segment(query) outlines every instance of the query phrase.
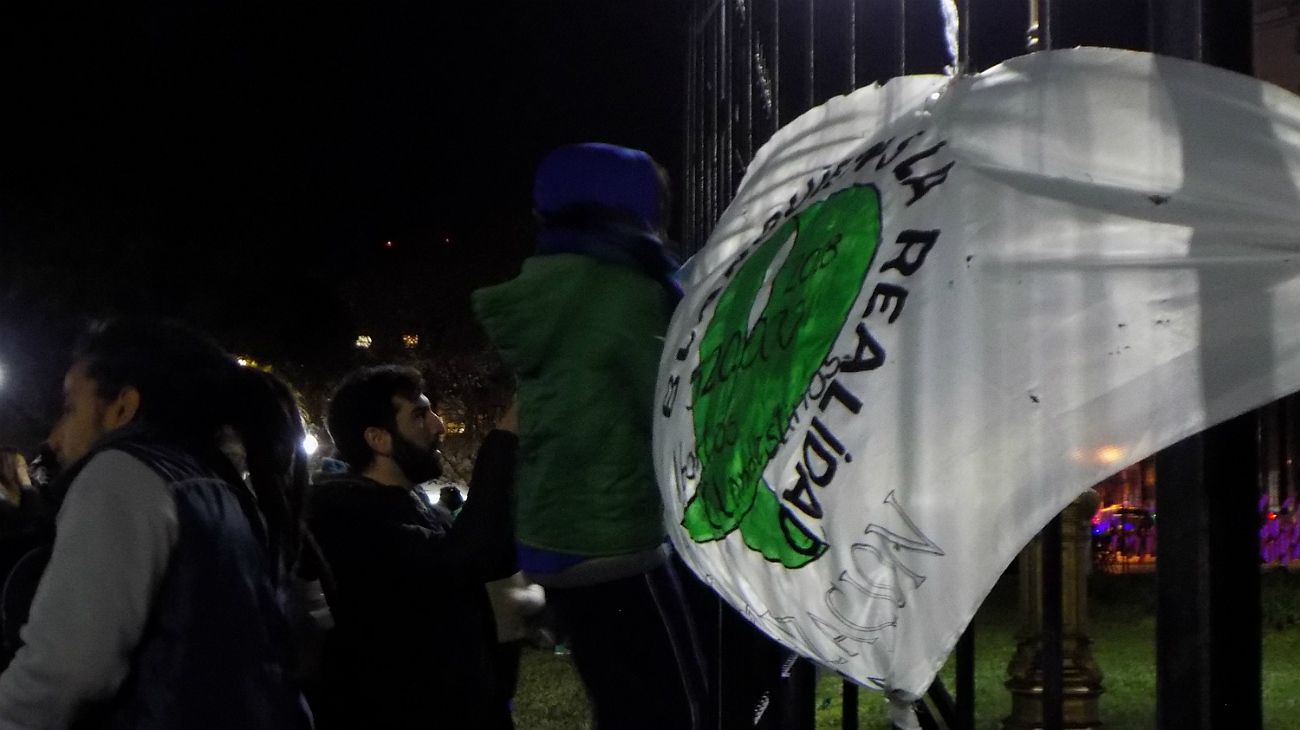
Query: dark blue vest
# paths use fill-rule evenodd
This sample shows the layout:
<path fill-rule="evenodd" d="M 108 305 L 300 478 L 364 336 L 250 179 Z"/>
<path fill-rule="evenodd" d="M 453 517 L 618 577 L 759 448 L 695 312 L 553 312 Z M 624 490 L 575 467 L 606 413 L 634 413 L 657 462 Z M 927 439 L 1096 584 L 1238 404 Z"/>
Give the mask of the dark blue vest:
<path fill-rule="evenodd" d="M 138 458 L 163 478 L 174 496 L 179 526 L 178 537 L 127 678 L 115 698 L 86 717 L 85 727 L 121 730 L 299 730 L 311 727 L 310 717 L 290 675 L 292 653 L 290 629 L 285 616 L 283 594 L 273 586 L 270 558 L 245 510 L 251 499 L 236 492 L 243 485 L 231 485 L 182 451 L 130 436 L 103 443 L 96 451 L 118 449 Z"/>

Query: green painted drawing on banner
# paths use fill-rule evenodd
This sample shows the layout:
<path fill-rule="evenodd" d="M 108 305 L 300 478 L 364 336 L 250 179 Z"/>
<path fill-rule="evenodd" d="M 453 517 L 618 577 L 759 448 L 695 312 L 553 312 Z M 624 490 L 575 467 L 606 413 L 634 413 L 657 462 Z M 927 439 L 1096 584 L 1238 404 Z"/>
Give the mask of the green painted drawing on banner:
<path fill-rule="evenodd" d="M 700 472 L 697 490 L 686 506 L 682 524 L 696 543 L 718 540 L 739 529 L 745 544 L 771 561 L 796 569 L 819 558 L 827 545 L 794 517 L 762 475 L 785 437 L 792 417 L 844 326 L 859 295 L 880 242 L 880 195 L 873 185 L 857 185 L 838 192 L 789 219 L 749 252 L 720 298 L 700 344 L 700 363 L 692 378 L 693 421 Z"/>

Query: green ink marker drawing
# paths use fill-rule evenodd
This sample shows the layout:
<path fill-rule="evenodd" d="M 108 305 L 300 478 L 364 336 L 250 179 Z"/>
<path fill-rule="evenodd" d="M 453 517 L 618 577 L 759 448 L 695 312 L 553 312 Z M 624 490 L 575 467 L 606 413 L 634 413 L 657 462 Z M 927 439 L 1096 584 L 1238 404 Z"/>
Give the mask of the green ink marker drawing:
<path fill-rule="evenodd" d="M 761 476 L 786 433 L 791 417 L 844 326 L 861 291 L 880 242 L 880 199 L 875 186 L 861 185 L 844 189 L 814 204 L 773 231 L 743 263 L 718 302 L 700 344 L 700 364 L 692 379 L 694 432 L 701 469 L 696 492 L 686 505 L 682 524 L 695 542 L 718 541 L 738 529 L 746 545 L 771 561 L 796 569 L 823 555 L 827 546 L 795 517 Z M 780 252 L 788 245 L 788 252 L 774 272 Z"/>

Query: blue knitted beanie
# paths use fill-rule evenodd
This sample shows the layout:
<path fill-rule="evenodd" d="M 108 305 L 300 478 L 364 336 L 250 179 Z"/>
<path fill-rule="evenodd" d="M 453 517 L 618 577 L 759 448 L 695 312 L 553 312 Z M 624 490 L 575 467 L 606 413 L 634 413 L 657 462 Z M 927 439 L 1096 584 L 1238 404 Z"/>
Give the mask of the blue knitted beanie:
<path fill-rule="evenodd" d="M 533 190 L 535 207 L 541 214 L 554 213 L 576 204 L 595 204 L 627 212 L 639 217 L 650 231 L 657 230 L 660 224 L 659 178 L 654 161 L 643 151 L 602 143 L 587 143 L 561 147 L 548 154 L 539 165 Z"/>

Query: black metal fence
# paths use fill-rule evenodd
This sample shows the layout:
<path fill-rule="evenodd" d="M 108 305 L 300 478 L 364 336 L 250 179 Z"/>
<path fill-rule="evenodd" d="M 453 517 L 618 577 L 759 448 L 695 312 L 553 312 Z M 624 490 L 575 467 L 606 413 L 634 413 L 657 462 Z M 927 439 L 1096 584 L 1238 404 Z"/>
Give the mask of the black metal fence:
<path fill-rule="evenodd" d="M 835 95 L 906 73 L 938 73 L 948 64 L 938 1 L 896 0 L 692 0 L 686 79 L 687 92 L 683 239 L 698 247 L 726 205 L 755 150 L 784 124 Z M 998 59 L 1018 55 L 1009 37 L 993 41 L 1004 48 Z"/>
<path fill-rule="evenodd" d="M 700 246 L 725 207 L 755 150 L 786 122 L 831 97 L 904 74 L 941 73 L 950 62 L 943 33 L 939 0 L 690 0 L 686 77 L 683 237 L 692 246 Z M 1249 68 L 1250 0 L 956 0 L 962 27 L 959 65 L 976 72 L 1033 49 L 1087 45 L 1158 51 L 1240 69 Z"/>
<path fill-rule="evenodd" d="M 689 0 L 682 237 L 688 249 L 699 248 L 722 213 L 756 150 L 779 128 L 804 111 L 838 94 L 904 74 L 941 73 L 950 64 L 938 0 Z M 1259 601 L 1256 519 L 1257 415 L 1248 414 L 1167 449 L 1159 457 L 1161 524 L 1158 564 L 1157 651 L 1157 718 L 1160 728 L 1261 728 Z M 974 72 L 1031 50 L 1091 45 L 1152 51 L 1201 61 L 1249 73 L 1251 62 L 1252 3 L 1248 0 L 957 0 L 961 32 L 958 68 Z M 1056 586 L 1054 600 L 1044 593 L 1044 728 L 1061 728 L 1060 551 L 1049 548 L 1054 536 L 1059 545 L 1059 523 L 1045 531 L 1045 587 Z M 939 701 L 944 726 L 973 728 L 972 644 L 969 633 L 959 646 L 956 704 Z M 778 728 L 812 727 L 812 694 L 805 679 L 785 688 Z M 856 728 L 856 688 L 846 684 L 844 728 Z M 718 647 L 727 653 L 726 636 L 737 631 L 719 608 Z M 719 665 L 718 686 L 724 691 L 745 683 Z"/>

